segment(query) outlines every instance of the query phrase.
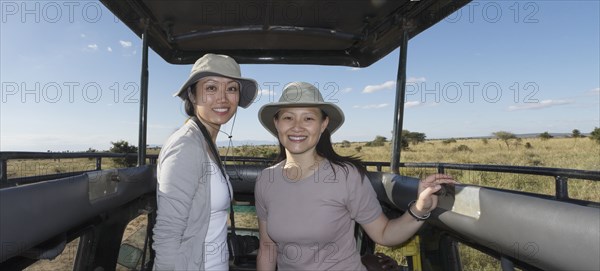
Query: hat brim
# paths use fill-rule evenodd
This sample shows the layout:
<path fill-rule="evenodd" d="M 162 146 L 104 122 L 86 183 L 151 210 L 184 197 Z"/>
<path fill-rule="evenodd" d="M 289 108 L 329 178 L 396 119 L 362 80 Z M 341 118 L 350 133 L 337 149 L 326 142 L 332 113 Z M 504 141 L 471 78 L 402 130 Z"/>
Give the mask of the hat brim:
<path fill-rule="evenodd" d="M 281 108 L 298 107 L 315 107 L 321 109 L 328 116 L 329 120 L 327 128 L 332 135 L 344 122 L 345 118 L 342 110 L 337 106 L 333 104 L 329 103 L 306 103 L 284 102 L 275 103 L 267 104 L 261 107 L 259 111 L 259 119 L 264 128 L 268 130 L 271 134 L 278 138 L 278 133 L 274 121 L 274 117 Z"/>
<path fill-rule="evenodd" d="M 187 89 L 196 82 L 205 77 L 210 76 L 218 76 L 233 79 L 240 83 L 240 99 L 238 105 L 243 108 L 248 108 L 253 102 L 257 95 L 258 91 L 258 85 L 256 81 L 248 78 L 227 76 L 218 73 L 210 72 L 199 72 L 189 77 L 188 79 L 181 87 L 173 96 L 178 96 L 184 101 L 187 97 Z"/>

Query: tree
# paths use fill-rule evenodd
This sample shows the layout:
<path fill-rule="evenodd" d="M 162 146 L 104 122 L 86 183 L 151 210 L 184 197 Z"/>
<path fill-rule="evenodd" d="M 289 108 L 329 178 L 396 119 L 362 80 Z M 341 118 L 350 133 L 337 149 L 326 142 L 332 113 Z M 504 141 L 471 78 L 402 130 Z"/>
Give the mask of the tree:
<path fill-rule="evenodd" d="M 407 138 L 405 137 L 401 137 L 400 142 L 400 146 L 402 150 L 407 150 L 409 147 L 409 143 Z"/>
<path fill-rule="evenodd" d="M 375 142 L 382 143 L 383 146 L 383 143 L 387 142 L 387 138 L 382 136 L 379 136 L 379 135 L 372 141 Z"/>
<path fill-rule="evenodd" d="M 345 140 L 344 139 L 341 143 L 341 147 L 344 148 L 351 147 L 351 143 L 349 141 Z"/>
<path fill-rule="evenodd" d="M 595 128 L 591 133 L 590 135 L 590 139 L 594 140 L 595 141 L 599 144 L 600 144 L 600 128 L 596 127 Z"/>
<path fill-rule="evenodd" d="M 426 137 L 425 133 L 416 132 L 412 132 L 405 130 L 404 130 L 402 136 L 406 138 L 411 144 L 416 145 L 419 143 L 424 142 Z M 406 131 L 406 135 L 404 132 L 404 131 Z"/>
<path fill-rule="evenodd" d="M 400 138 L 400 148 L 403 150 L 408 150 L 409 148 L 409 133 L 411 133 L 407 130 L 402 130 L 402 132 Z"/>
<path fill-rule="evenodd" d="M 111 142 L 112 146 L 109 150 L 109 152 L 114 153 L 137 153 L 138 149 L 136 146 L 130 145 L 127 141 L 121 140 L 116 142 Z M 113 158 L 113 161 L 118 165 L 124 167 L 134 167 L 137 163 L 137 157 L 135 156 L 126 156 L 128 157 L 120 158 Z"/>
<path fill-rule="evenodd" d="M 581 134 L 579 130 L 578 129 L 574 129 L 572 132 L 571 136 L 574 138 L 578 138 L 581 137 Z"/>
<path fill-rule="evenodd" d="M 370 147 L 380 146 L 384 146 L 387 141 L 387 138 L 382 136 L 380 136 L 378 135 L 373 141 L 369 142 L 368 142 L 364 145 Z"/>
<path fill-rule="evenodd" d="M 551 135 L 546 131 L 542 133 L 539 135 L 539 139 L 540 138 L 543 140 L 547 140 L 554 137 Z"/>
<path fill-rule="evenodd" d="M 509 141 L 512 139 L 516 139 L 516 137 L 513 133 L 505 131 L 499 131 L 497 132 L 491 133 L 500 140 L 504 141 L 505 145 L 506 143 L 507 148 L 509 148 Z"/>

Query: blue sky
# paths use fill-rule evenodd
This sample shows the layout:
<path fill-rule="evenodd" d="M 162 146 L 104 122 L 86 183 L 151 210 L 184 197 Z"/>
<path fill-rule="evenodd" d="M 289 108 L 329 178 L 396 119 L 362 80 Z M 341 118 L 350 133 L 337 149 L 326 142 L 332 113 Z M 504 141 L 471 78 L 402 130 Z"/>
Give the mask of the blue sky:
<path fill-rule="evenodd" d="M 404 122 L 404 129 L 426 133 L 428 138 L 484 136 L 500 130 L 516 133 L 569 133 L 575 128 L 587 134 L 600 124 L 600 1 L 481 1 L 472 3 L 409 41 L 407 76 L 409 80 Z M 0 72 L 2 87 L 0 106 L 0 151 L 80 151 L 90 149 L 107 150 L 111 141 L 126 140 L 137 146 L 141 41 L 98 2 L 28 1 L 1 1 Z M 307 81 L 320 86 L 327 101 L 337 103 L 346 113 L 346 123 L 333 135 L 333 140 L 368 141 L 379 135 L 391 138 L 398 54 L 398 50 L 368 68 L 295 65 L 242 65 L 242 75 L 257 79 L 263 91 L 250 109 L 240 109 L 233 128 L 233 139 L 239 141 L 276 142 L 274 138 L 260 126 L 257 115 L 260 106 L 278 99 L 284 84 L 293 81 Z M 180 100 L 170 96 L 187 78 L 191 65 L 170 65 L 151 50 L 149 60 L 150 69 L 148 129 L 148 144 L 161 145 L 186 119 Z M 229 133 L 232 124 L 221 127 Z"/>

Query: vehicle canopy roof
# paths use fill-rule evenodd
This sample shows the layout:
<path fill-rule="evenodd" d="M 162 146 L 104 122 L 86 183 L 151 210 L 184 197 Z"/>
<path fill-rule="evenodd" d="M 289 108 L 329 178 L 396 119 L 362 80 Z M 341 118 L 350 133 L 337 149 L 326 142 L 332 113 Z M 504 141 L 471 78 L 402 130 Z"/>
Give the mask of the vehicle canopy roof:
<path fill-rule="evenodd" d="M 104 5 L 140 37 L 147 25 L 149 46 L 165 60 L 173 64 L 190 64 L 207 52 L 231 55 L 240 63 L 299 64 L 336 65 L 358 67 L 367 67 L 385 56 L 400 46 L 403 32 L 407 30 L 408 38 L 412 38 L 470 2 L 463 0 L 429 0 L 423 1 L 401 0 L 397 1 L 375 0 L 368 1 L 354 0 L 250 1 L 230 0 L 220 1 L 151 1 L 147 0 L 119 1 L 101 0 Z"/>

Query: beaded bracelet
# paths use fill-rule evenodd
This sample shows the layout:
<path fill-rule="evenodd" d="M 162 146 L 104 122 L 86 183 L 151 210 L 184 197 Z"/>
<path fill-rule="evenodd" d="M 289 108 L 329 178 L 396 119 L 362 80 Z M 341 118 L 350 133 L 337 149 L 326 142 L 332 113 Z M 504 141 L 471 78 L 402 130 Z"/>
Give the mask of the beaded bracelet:
<path fill-rule="evenodd" d="M 414 213 L 413 212 L 410 207 L 417 202 L 416 201 L 415 199 L 408 204 L 408 208 L 407 210 L 410 215 L 418 221 L 423 221 L 429 218 L 431 214 L 431 212 L 429 212 L 423 216 L 419 216 Z"/>

